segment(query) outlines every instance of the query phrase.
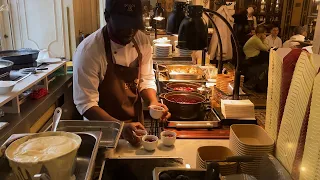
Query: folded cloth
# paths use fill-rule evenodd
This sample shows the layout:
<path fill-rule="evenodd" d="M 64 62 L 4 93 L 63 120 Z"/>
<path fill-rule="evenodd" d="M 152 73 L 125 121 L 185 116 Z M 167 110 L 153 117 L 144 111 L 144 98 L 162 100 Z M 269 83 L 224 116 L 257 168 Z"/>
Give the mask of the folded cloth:
<path fill-rule="evenodd" d="M 41 98 L 47 95 L 48 93 L 48 92 L 45 88 L 41 88 L 37 90 L 34 90 L 30 95 L 31 98 L 36 100 Z"/>

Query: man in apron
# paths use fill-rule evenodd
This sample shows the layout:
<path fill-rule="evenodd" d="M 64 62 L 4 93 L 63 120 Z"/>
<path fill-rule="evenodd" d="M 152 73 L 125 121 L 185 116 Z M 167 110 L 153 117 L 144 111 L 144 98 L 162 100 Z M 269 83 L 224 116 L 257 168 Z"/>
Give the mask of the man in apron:
<path fill-rule="evenodd" d="M 78 47 L 74 57 L 73 70 L 73 90 L 74 102 L 80 114 L 90 120 L 119 121 L 124 121 L 125 125 L 122 134 L 124 138 L 134 145 L 140 142 L 139 138 L 133 133 L 136 129 L 144 129 L 143 125 L 143 116 L 141 98 L 153 105 L 159 105 L 165 109 L 162 120 L 168 119 L 170 115 L 166 106 L 158 102 L 156 95 L 156 89 L 152 58 L 152 51 L 150 42 L 148 36 L 138 29 L 143 29 L 142 8 L 140 0 L 106 0 L 105 18 L 107 22 L 106 26 L 98 30 L 85 39 Z"/>

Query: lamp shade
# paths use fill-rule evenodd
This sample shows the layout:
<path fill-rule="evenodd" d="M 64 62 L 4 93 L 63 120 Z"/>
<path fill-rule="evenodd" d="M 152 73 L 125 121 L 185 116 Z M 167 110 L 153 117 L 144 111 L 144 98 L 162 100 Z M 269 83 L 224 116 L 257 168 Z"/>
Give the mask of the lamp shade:
<path fill-rule="evenodd" d="M 196 50 L 202 50 L 207 47 L 208 41 L 207 36 L 208 38 L 208 30 L 207 25 L 202 17 L 203 10 L 203 6 L 197 5 L 189 5 L 187 11 L 187 17 L 185 17 L 181 23 L 179 28 L 178 39 L 178 45 L 177 47 L 181 49 Z"/>
<path fill-rule="evenodd" d="M 157 3 L 155 8 L 154 9 L 154 15 L 153 19 L 159 21 L 163 20 L 164 18 L 165 20 L 164 14 L 164 10 L 161 5 L 161 3 Z"/>
<path fill-rule="evenodd" d="M 182 21 L 185 17 L 185 8 L 186 4 L 187 3 L 183 2 L 176 1 L 174 4 L 174 8 L 170 15 L 168 16 L 167 21 L 167 30 L 166 28 L 167 34 L 178 34 L 179 28 Z"/>

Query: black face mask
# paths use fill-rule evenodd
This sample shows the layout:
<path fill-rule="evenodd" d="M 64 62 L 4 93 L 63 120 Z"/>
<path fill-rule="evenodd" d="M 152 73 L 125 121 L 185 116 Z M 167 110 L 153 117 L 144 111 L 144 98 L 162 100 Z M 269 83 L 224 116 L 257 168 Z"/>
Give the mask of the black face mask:
<path fill-rule="evenodd" d="M 130 43 L 136 34 L 138 30 L 136 29 L 121 29 L 116 27 L 112 22 L 112 18 L 109 18 L 108 23 L 108 30 L 110 34 L 111 39 L 117 41 L 115 42 L 122 44 L 120 45 L 125 45 Z"/>

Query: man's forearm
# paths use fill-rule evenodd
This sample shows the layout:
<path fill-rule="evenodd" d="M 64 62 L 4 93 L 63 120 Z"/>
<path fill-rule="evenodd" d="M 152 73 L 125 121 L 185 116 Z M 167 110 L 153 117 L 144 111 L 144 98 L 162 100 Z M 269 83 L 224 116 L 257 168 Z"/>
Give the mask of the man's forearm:
<path fill-rule="evenodd" d="M 85 112 L 84 115 L 87 119 L 91 120 L 95 120 L 110 121 L 119 121 L 110 115 L 108 113 L 98 106 L 94 106 L 92 107 Z"/>
<path fill-rule="evenodd" d="M 142 97 L 145 101 L 149 101 L 151 103 L 158 102 L 157 96 L 156 95 L 156 91 L 154 89 L 150 88 L 146 89 L 145 89 L 141 91 L 141 95 Z"/>

